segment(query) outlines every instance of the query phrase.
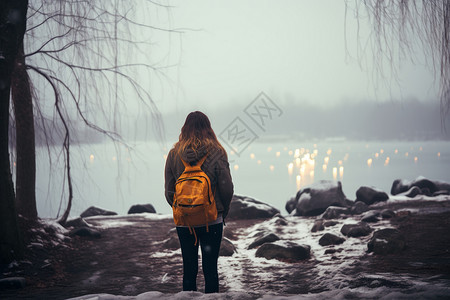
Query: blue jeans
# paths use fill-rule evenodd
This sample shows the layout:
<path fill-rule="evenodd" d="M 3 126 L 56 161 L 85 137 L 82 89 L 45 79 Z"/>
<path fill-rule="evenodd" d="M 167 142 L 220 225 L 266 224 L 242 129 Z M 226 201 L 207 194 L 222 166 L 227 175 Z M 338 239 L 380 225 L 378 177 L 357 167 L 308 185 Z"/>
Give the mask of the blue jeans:
<path fill-rule="evenodd" d="M 197 244 L 195 246 L 195 238 L 194 234 L 191 234 L 189 228 L 183 227 L 177 227 L 177 231 L 180 242 L 182 252 L 183 264 L 183 291 L 196 291 L 197 289 L 196 281 L 198 270 L 198 249 L 200 244 L 202 255 L 202 265 L 205 282 L 205 293 L 217 293 L 219 290 L 219 285 L 217 265 L 223 230 L 223 223 L 208 226 L 208 232 L 205 227 L 198 227 L 194 229 L 198 240 Z"/>

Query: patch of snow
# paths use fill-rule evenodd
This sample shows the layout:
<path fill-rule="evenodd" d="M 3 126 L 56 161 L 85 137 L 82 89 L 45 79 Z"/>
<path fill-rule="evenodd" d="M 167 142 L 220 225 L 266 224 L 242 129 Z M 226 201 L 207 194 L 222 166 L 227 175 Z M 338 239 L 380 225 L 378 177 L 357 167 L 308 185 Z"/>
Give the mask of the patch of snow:
<path fill-rule="evenodd" d="M 146 219 L 153 220 L 158 220 L 173 219 L 173 215 L 171 214 L 158 214 L 150 213 L 147 213 L 143 214 L 139 214 L 142 216 L 146 218 Z"/>
<path fill-rule="evenodd" d="M 114 228 L 120 227 L 131 226 L 132 226 L 136 224 L 135 222 L 124 221 L 118 220 L 102 220 L 98 222 L 102 224 L 98 226 L 95 226 L 103 229 Z"/>
<path fill-rule="evenodd" d="M 164 258 L 171 257 L 177 255 L 181 255 L 181 249 L 176 249 L 178 250 L 171 250 L 173 251 L 167 250 L 165 250 L 160 252 L 156 252 L 151 254 L 150 257 L 155 258 Z"/>
<path fill-rule="evenodd" d="M 351 289 L 351 288 L 336 289 L 319 293 L 279 296 L 271 294 L 267 295 L 261 295 L 244 292 L 233 292 L 209 294 L 205 294 L 198 292 L 181 292 L 173 294 L 154 291 L 145 292 L 136 296 L 119 296 L 108 294 L 92 294 L 74 298 L 70 298 L 66 300 L 151 300 L 224 300 L 248 300 L 252 299 L 263 300 L 303 300 L 314 299 L 323 300 L 334 299 L 338 300 L 349 299 L 369 299 L 392 300 L 408 300 L 412 298 L 421 299 L 447 299 L 450 294 L 450 287 L 439 284 L 426 284 L 411 287 L 406 289 L 385 287 L 371 288 L 364 287 Z"/>

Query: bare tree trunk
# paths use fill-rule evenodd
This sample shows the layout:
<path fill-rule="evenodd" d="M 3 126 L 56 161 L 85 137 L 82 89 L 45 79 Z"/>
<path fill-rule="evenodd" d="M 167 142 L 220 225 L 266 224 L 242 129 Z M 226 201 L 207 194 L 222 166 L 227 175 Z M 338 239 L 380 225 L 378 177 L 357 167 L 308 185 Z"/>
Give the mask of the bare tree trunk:
<path fill-rule="evenodd" d="M 14 200 L 14 190 L 10 166 L 9 150 L 8 146 L 9 140 L 8 134 L 9 120 L 9 109 L 11 77 L 15 59 L 18 49 L 18 45 L 22 42 L 26 26 L 26 15 L 28 4 L 28 0 L 2 0 L 0 3 L 0 263 L 6 263 L 22 255 L 23 251 L 23 247 L 18 226 Z"/>
<path fill-rule="evenodd" d="M 35 143 L 34 124 L 33 107 L 30 80 L 26 68 L 24 54 L 23 43 L 22 43 L 16 58 L 14 70 L 12 76 L 11 92 L 12 96 L 16 126 L 16 204 L 17 212 L 29 220 L 37 220 L 37 213 L 35 192 L 36 178 L 36 166 Z"/>

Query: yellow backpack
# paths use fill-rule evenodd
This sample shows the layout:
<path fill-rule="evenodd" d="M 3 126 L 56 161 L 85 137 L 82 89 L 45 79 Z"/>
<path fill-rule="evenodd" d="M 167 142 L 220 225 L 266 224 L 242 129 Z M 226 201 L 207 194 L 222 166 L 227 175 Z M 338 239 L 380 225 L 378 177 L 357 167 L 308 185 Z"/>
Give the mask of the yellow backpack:
<path fill-rule="evenodd" d="M 177 180 L 175 184 L 175 193 L 172 207 L 174 220 L 176 226 L 187 226 L 196 237 L 195 231 L 192 227 L 204 225 L 208 228 L 208 223 L 217 220 L 217 210 L 213 192 L 212 193 L 210 179 L 204 171 L 200 168 L 206 159 L 205 155 L 196 165 L 192 166 L 181 159 L 185 167 L 184 171 Z"/>

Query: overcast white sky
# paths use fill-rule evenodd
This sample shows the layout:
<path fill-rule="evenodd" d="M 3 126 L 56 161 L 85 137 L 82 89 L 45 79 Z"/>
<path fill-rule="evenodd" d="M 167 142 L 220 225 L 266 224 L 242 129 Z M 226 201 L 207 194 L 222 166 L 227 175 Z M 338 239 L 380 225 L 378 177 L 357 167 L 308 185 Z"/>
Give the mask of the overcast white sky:
<path fill-rule="evenodd" d="M 250 101 L 261 91 L 265 91 L 268 95 L 282 104 L 287 101 L 306 101 L 324 104 L 335 103 L 342 100 L 366 101 L 416 98 L 425 101 L 438 101 L 437 96 L 438 87 L 429 68 L 425 68 L 420 59 L 413 65 L 408 58 L 401 61 L 398 83 L 388 78 L 391 76 L 388 66 L 385 73 L 386 81 L 375 80 L 371 66 L 372 54 L 368 49 L 362 66 L 358 58 L 356 19 L 351 7 L 345 15 L 345 0 L 297 1 L 273 1 L 267 0 L 235 1 L 199 0 L 191 1 L 179 0 L 169 2 L 174 7 L 169 10 L 171 28 L 180 28 L 185 32 L 181 35 L 171 34 L 169 43 L 167 33 L 160 33 L 154 37 L 158 51 L 153 59 L 164 58 L 164 62 L 177 65 L 166 72 L 167 78 L 153 81 L 155 100 L 162 111 L 209 108 L 239 104 L 241 106 Z M 359 33 L 364 45 L 369 33 L 363 19 Z M 385 83 L 393 85 L 386 88 Z"/>

